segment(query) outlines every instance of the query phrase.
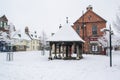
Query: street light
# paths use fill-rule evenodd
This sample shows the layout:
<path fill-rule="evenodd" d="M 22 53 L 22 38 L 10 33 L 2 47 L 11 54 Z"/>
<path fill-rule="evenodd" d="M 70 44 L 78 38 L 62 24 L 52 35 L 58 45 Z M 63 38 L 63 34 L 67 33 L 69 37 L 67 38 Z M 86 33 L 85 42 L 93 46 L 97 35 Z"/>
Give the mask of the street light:
<path fill-rule="evenodd" d="M 103 28 L 105 29 L 100 30 L 105 32 L 108 31 L 109 33 L 109 38 L 110 50 L 110 67 L 112 67 L 112 44 L 111 35 L 113 35 L 113 31 L 111 31 L 111 27 L 110 25 L 109 29 Z"/>

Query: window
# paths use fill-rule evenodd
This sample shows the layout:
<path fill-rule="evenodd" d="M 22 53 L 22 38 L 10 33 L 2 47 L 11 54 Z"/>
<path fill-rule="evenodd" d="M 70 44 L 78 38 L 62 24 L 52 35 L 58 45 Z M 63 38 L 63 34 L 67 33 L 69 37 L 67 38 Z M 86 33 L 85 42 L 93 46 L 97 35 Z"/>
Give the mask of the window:
<path fill-rule="evenodd" d="M 33 45 L 33 51 L 35 47 Z"/>
<path fill-rule="evenodd" d="M 31 34 L 31 37 L 33 37 L 33 34 Z"/>
<path fill-rule="evenodd" d="M 35 41 L 33 39 L 33 44 L 35 44 Z"/>
<path fill-rule="evenodd" d="M 4 22 L 2 20 L 2 27 L 4 27 Z"/>
<path fill-rule="evenodd" d="M 7 26 L 7 24 L 8 23 L 4 22 L 4 26 Z"/>
<path fill-rule="evenodd" d="M 0 27 L 2 27 L 2 23 L 3 24 L 1 20 L 0 25 Z"/>
<path fill-rule="evenodd" d="M 35 38 L 37 38 L 37 35 L 35 35 Z"/>
<path fill-rule="evenodd" d="M 94 25 L 92 27 L 92 33 L 93 35 L 97 35 L 97 27 L 98 26 Z"/>
<path fill-rule="evenodd" d="M 92 50 L 93 52 L 98 51 L 98 46 L 96 45 L 92 45 Z"/>

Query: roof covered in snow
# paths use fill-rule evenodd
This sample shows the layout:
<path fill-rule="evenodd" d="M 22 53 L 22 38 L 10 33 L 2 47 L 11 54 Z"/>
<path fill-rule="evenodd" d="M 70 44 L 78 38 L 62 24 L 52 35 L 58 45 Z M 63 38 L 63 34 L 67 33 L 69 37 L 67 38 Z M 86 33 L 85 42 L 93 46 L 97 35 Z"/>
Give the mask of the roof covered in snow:
<path fill-rule="evenodd" d="M 56 42 L 61 41 L 61 42 L 64 41 L 62 42 L 71 41 L 69 42 L 74 41 L 84 42 L 84 41 L 74 30 L 69 23 L 67 25 L 66 23 L 63 27 L 62 25 L 62 28 L 59 29 L 59 31 L 49 38 L 47 41 L 51 42 L 52 41 Z"/>
<path fill-rule="evenodd" d="M 19 31 L 14 31 L 16 32 L 12 32 L 12 38 L 22 40 L 31 40 L 29 36 L 24 32 L 22 31 L 23 32 Z"/>
<path fill-rule="evenodd" d="M 8 34 L 6 32 L 0 31 L 0 41 L 7 41 L 5 40 L 9 39 Z"/>
<path fill-rule="evenodd" d="M 32 39 L 28 36 L 30 35 L 28 35 L 24 32 L 22 33 L 21 34 L 21 40 L 30 40 Z"/>

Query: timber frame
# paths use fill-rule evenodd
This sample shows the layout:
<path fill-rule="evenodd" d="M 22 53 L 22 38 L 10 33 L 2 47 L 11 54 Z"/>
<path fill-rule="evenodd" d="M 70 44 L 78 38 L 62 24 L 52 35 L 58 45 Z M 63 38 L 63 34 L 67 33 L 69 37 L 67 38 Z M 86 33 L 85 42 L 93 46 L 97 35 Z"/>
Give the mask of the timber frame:
<path fill-rule="evenodd" d="M 49 44 L 50 45 L 49 58 L 48 57 L 49 60 L 56 59 L 61 59 L 68 60 L 72 59 L 79 60 L 79 59 L 83 58 L 82 55 L 82 50 L 83 52 L 82 47 L 83 42 L 77 41 L 50 41 Z M 76 57 L 72 57 L 71 55 L 72 53 L 76 53 Z M 52 47 L 54 44 L 54 50 L 52 54 Z M 58 48 L 58 53 L 57 51 Z"/>

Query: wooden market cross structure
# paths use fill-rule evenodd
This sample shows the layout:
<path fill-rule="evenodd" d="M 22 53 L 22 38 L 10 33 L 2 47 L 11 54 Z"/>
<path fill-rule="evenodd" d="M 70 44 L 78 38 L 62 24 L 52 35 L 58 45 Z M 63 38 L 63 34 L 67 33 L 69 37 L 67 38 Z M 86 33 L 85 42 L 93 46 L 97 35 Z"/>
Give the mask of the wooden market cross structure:
<path fill-rule="evenodd" d="M 82 40 L 82 39 L 74 30 L 67 22 L 66 24 L 59 29 L 59 31 L 49 38 L 48 41 L 50 45 L 49 58 L 51 61 L 54 57 L 54 59 L 81 59 L 82 57 L 82 46 L 84 42 L 84 40 Z M 75 52 L 76 53 L 76 57 L 72 57 L 71 54 Z"/>

